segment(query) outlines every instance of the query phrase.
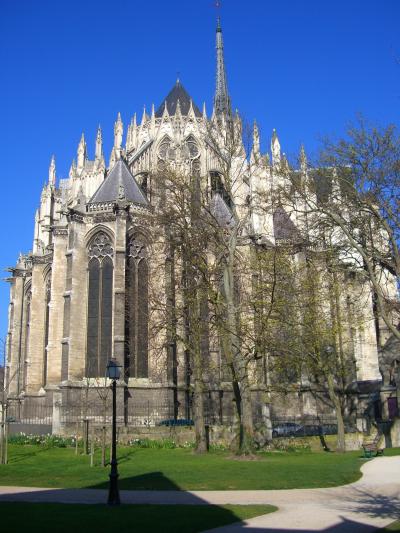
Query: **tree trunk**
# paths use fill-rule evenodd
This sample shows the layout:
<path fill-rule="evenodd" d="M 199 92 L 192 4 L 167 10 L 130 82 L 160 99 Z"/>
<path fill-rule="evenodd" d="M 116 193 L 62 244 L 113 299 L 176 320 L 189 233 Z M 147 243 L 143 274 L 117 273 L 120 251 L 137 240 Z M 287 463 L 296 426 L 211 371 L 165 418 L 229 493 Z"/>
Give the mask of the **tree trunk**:
<path fill-rule="evenodd" d="M 240 453 L 245 454 L 252 453 L 254 446 L 254 432 L 253 419 L 251 395 L 251 390 L 247 375 L 241 380 L 242 412 L 241 428 L 242 438 L 240 444 Z"/>
<path fill-rule="evenodd" d="M 200 454 L 207 452 L 207 440 L 205 424 L 204 413 L 203 391 L 202 380 L 197 376 L 195 376 L 194 381 L 194 395 L 193 400 L 194 402 L 193 409 L 195 432 L 195 451 Z"/>
<path fill-rule="evenodd" d="M 338 429 L 337 438 L 337 451 L 341 453 L 346 452 L 345 437 L 345 430 L 342 411 L 342 406 L 339 397 L 336 392 L 333 377 L 330 373 L 327 377 L 328 390 L 329 396 L 335 408 Z"/>
<path fill-rule="evenodd" d="M 247 364 L 240 349 L 240 342 L 238 330 L 235 301 L 235 290 L 233 268 L 233 254 L 230 253 L 224 268 L 223 278 L 224 282 L 224 294 L 227 318 L 226 322 L 225 345 L 225 357 L 231 360 L 230 368 L 232 369 L 233 387 L 237 411 L 240 426 L 239 433 L 239 442 L 238 453 L 243 454 L 251 453 L 254 443 L 254 430 L 252 410 L 251 393 L 247 370 Z"/>
<path fill-rule="evenodd" d="M 195 449 L 196 453 L 203 453 L 207 452 L 207 444 L 204 415 L 203 390 L 203 376 L 204 368 L 201 350 L 201 331 L 202 327 L 201 323 L 200 304 L 200 289 L 193 275 L 188 272 L 188 266 L 190 263 L 186 255 L 184 278 L 185 291 L 184 296 L 187 315 L 186 326 L 186 344 L 188 349 L 190 364 L 192 369 L 193 385 L 193 412 L 195 431 L 195 441 L 196 445 Z"/>

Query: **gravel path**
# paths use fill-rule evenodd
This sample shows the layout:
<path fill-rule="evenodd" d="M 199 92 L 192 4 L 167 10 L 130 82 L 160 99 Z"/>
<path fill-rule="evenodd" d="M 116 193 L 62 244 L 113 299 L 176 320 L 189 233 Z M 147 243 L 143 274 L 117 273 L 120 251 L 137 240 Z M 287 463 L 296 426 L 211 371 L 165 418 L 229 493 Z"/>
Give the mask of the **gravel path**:
<path fill-rule="evenodd" d="M 121 491 L 121 503 L 184 504 L 271 504 L 280 508 L 277 512 L 250 519 L 245 522 L 212 530 L 220 533 L 245 531 L 247 533 L 253 532 L 280 533 L 295 531 L 302 533 L 317 531 L 332 533 L 342 533 L 371 532 L 400 518 L 400 456 L 376 458 L 364 464 L 361 469 L 363 476 L 358 482 L 345 486 L 323 489 L 267 490 L 247 491 Z M 26 487 L 4 487 L 0 488 L 0 501 L 79 503 L 93 504 L 106 502 L 108 491 L 87 489 L 50 489 Z"/>

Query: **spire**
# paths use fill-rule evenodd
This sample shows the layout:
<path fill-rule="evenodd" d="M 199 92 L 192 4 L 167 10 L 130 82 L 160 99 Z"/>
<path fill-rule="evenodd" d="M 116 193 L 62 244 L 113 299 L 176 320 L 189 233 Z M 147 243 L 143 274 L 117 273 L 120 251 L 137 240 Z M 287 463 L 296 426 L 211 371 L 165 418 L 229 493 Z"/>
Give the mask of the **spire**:
<path fill-rule="evenodd" d="M 114 125 L 114 146 L 116 150 L 121 150 L 123 131 L 123 125 L 120 112 L 119 113 L 118 111 L 117 120 Z"/>
<path fill-rule="evenodd" d="M 255 155 L 260 155 L 260 141 L 259 130 L 256 121 L 254 121 L 253 130 L 253 151 Z"/>
<path fill-rule="evenodd" d="M 300 150 L 299 161 L 300 159 L 300 168 L 303 173 L 305 173 L 307 170 L 307 157 L 305 151 L 304 145 L 302 143 Z"/>
<path fill-rule="evenodd" d="M 55 157 L 56 156 L 52 155 L 51 162 L 49 168 L 49 174 L 48 181 L 49 185 L 55 186 L 56 180 L 56 172 Z"/>
<path fill-rule="evenodd" d="M 84 136 L 83 132 L 78 146 L 77 155 L 77 166 L 78 170 L 82 170 L 85 164 L 86 159 L 87 157 L 86 144 Z"/>
<path fill-rule="evenodd" d="M 216 71 L 216 88 L 214 100 L 214 110 L 216 114 L 231 114 L 231 106 L 228 92 L 223 50 L 223 44 L 222 29 L 220 23 L 220 17 L 217 18 L 216 39 L 217 62 Z"/>
<path fill-rule="evenodd" d="M 96 137 L 95 156 L 95 160 L 99 160 L 102 159 L 103 155 L 102 137 L 102 133 L 100 125 L 99 124 Z"/>
<path fill-rule="evenodd" d="M 142 118 L 141 123 L 142 128 L 145 124 L 147 120 L 147 117 L 146 108 L 144 105 Z"/>
<path fill-rule="evenodd" d="M 156 124 L 155 119 L 155 108 L 153 103 L 151 109 L 150 126 L 150 131 L 153 136 L 155 133 L 155 128 Z"/>
<path fill-rule="evenodd" d="M 272 137 L 271 140 L 271 144 L 272 162 L 273 166 L 279 165 L 281 162 L 281 156 L 280 145 L 278 137 L 275 129 L 273 129 Z"/>
<path fill-rule="evenodd" d="M 74 178 L 76 171 L 76 163 L 74 158 L 70 167 L 69 173 L 69 177 L 70 179 Z"/>

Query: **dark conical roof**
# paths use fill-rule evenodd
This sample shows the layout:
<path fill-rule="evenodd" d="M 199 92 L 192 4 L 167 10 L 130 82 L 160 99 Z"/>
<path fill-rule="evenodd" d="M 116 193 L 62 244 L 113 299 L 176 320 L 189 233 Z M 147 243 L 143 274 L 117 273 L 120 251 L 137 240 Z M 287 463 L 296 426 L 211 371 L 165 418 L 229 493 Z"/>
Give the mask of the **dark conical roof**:
<path fill-rule="evenodd" d="M 192 101 L 193 109 L 196 116 L 201 117 L 202 113 L 193 101 L 188 93 L 181 83 L 178 79 L 172 89 L 163 101 L 157 110 L 155 114 L 156 118 L 161 118 L 164 112 L 165 104 L 167 105 L 167 109 L 169 114 L 173 116 L 176 112 L 178 100 L 179 100 L 182 115 L 188 115 L 190 107 L 190 102 Z"/>
<path fill-rule="evenodd" d="M 91 198 L 88 204 L 97 203 L 115 202 L 122 199 L 142 205 L 148 205 L 148 200 L 133 176 L 125 162 L 121 159 L 119 159 L 114 166 L 106 178 Z"/>

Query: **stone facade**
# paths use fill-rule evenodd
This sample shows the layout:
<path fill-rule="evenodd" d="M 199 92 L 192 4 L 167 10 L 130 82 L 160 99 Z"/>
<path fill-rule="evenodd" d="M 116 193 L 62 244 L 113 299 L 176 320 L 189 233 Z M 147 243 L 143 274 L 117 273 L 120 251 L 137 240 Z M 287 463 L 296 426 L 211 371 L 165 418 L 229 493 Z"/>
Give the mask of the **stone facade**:
<path fill-rule="evenodd" d="M 166 240 L 154 239 L 153 224 L 155 185 L 154 176 L 168 168 L 183 175 L 195 173 L 201 176 L 204 190 L 212 191 L 221 223 L 229 222 L 231 215 L 229 201 L 234 202 L 240 217 L 249 217 L 248 232 L 253 242 L 277 246 L 287 238 L 288 226 L 304 233 L 306 224 L 300 215 L 261 209 L 259 198 L 284 185 L 287 162 L 275 130 L 271 140 L 271 155 L 261 153 L 258 128 L 254 125 L 252 154 L 247 160 L 244 146 L 240 147 L 231 167 L 233 186 L 229 200 L 214 183 L 220 169 L 220 161 L 209 142 L 210 124 L 220 124 L 222 136 L 227 113 L 231 113 L 223 58 L 222 31 L 217 27 L 217 85 L 212 116 L 208 117 L 205 108 L 201 112 L 178 80 L 157 111 L 153 106 L 149 116 L 145 111 L 139 124 L 134 116 L 127 130 L 126 143 L 123 147 L 123 122 L 119 113 L 114 128 L 114 144 L 107 168 L 102 147 L 102 131 L 98 130 L 95 143 L 95 158 L 90 161 L 84 134 L 79 143 L 76 160 L 72 164 L 68 179 L 57 182 L 55 160 L 51 160 L 48 182 L 43 189 L 35 219 L 32 251 L 20 257 L 16 265 L 10 269 L 10 301 L 6 379 L 9 397 L 26 399 L 38 397 L 52 399 L 55 392 L 62 403 L 81 404 L 84 394 L 92 394 L 103 378 L 106 361 L 112 356 L 127 369 L 122 405 L 129 406 L 129 398 L 134 397 L 143 401 L 172 402 L 174 409 L 167 417 L 190 417 L 190 369 L 182 342 L 170 341 L 166 325 L 160 328 L 157 336 L 144 331 L 160 318 L 150 304 L 153 290 L 166 300 L 172 276 L 179 276 L 179 264 L 173 264 Z M 370 287 L 358 277 L 340 281 L 346 287 L 339 297 L 348 341 L 352 344 L 354 382 L 380 382 L 375 318 Z M 209 388 L 208 399 L 215 413 L 232 404 L 231 387 L 224 379 L 218 340 L 210 338 L 208 348 L 215 370 L 207 381 Z M 319 413 L 308 386 L 304 390 L 275 398 L 273 402 L 276 416 Z M 302 150 L 300 172 L 307 178 L 305 155 Z M 240 117 L 232 116 L 234 127 L 241 128 Z M 131 315 L 137 317 L 129 323 L 127 318 L 127 300 Z M 255 381 L 253 391 L 256 398 L 259 392 Z M 295 260 L 301 262 L 303 257 L 299 253 Z M 98 371 L 89 370 L 92 363 Z"/>

